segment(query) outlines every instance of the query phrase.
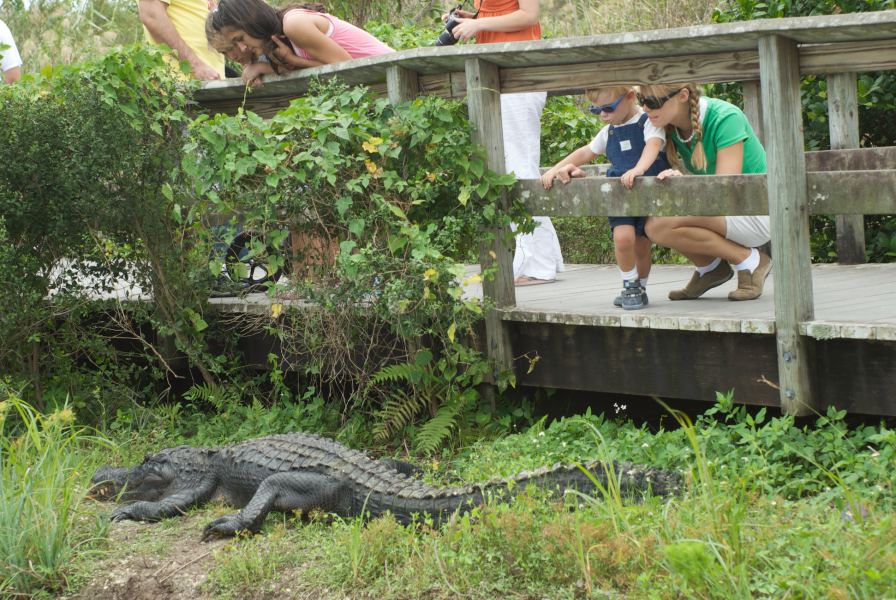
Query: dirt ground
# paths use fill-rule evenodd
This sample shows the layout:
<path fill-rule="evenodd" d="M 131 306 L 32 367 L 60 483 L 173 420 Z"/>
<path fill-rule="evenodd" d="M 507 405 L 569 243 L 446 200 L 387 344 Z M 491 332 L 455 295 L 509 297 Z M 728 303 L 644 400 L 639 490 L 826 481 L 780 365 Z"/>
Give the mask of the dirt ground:
<path fill-rule="evenodd" d="M 162 530 L 158 524 L 137 523 L 129 521 L 111 524 L 109 532 L 109 546 L 128 550 L 123 553 L 114 552 L 115 556 L 101 561 L 87 585 L 74 595 L 63 597 L 72 600 L 167 600 L 182 599 L 211 600 L 212 596 L 202 591 L 201 586 L 215 562 L 212 553 L 227 542 L 221 541 L 202 543 L 195 527 L 207 517 L 194 515 L 183 519 L 184 528 L 180 530 Z M 154 533 L 158 534 L 154 543 L 147 542 L 147 538 L 155 538 Z"/>
<path fill-rule="evenodd" d="M 109 524 L 107 548 L 89 567 L 85 582 L 82 577 L 75 586 L 76 591 L 60 596 L 58 600 L 215 600 L 218 596 L 203 589 L 203 585 L 217 564 L 216 553 L 224 549 L 233 540 L 217 540 L 206 543 L 200 541 L 203 527 L 210 521 L 229 509 L 212 506 L 169 521 L 160 523 L 118 522 Z M 275 588 L 260 589 L 239 593 L 239 600 L 349 600 L 343 593 L 312 587 L 302 581 L 302 566 L 294 566 L 279 573 Z M 98 503 L 88 509 L 106 512 L 112 509 L 112 504 Z"/>

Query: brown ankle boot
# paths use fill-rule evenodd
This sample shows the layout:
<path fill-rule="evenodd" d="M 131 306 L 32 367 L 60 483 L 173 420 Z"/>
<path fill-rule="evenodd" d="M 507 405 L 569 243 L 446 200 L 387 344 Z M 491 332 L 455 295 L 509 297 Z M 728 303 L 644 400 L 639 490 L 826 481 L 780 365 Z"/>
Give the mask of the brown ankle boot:
<path fill-rule="evenodd" d="M 718 266 L 711 271 L 701 276 L 699 273 L 695 272 L 685 288 L 671 291 L 668 296 L 671 301 L 697 299 L 709 290 L 722 284 L 732 278 L 733 272 L 729 264 L 723 260 Z"/>
<path fill-rule="evenodd" d="M 765 281 L 770 272 L 772 265 L 770 257 L 763 252 L 759 252 L 760 260 L 758 266 L 751 272 L 744 270 L 738 271 L 738 288 L 728 295 L 729 300 L 735 301 L 752 300 L 760 297 L 763 291 Z"/>

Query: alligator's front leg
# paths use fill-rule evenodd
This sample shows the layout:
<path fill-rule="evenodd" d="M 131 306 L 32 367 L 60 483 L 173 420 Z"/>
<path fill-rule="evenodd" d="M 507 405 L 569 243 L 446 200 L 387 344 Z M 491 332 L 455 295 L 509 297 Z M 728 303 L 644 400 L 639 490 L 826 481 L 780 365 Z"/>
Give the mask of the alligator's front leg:
<path fill-rule="evenodd" d="M 162 519 L 184 514 L 190 507 L 204 503 L 211 497 L 216 487 L 216 482 L 212 479 L 200 481 L 195 487 L 179 491 L 158 501 L 138 501 L 131 504 L 120 506 L 113 511 L 110 517 L 112 521 L 130 520 L 143 521 L 157 521 Z"/>
<path fill-rule="evenodd" d="M 263 481 L 253 497 L 240 513 L 224 516 L 206 526 L 202 538 L 203 542 L 215 537 L 230 537 L 241 531 L 258 532 L 270 510 L 287 511 L 301 510 L 306 513 L 313 509 L 321 509 L 327 511 L 337 511 L 344 502 L 347 492 L 346 487 L 342 482 L 331 477 L 314 473 L 286 472 L 271 475 Z"/>

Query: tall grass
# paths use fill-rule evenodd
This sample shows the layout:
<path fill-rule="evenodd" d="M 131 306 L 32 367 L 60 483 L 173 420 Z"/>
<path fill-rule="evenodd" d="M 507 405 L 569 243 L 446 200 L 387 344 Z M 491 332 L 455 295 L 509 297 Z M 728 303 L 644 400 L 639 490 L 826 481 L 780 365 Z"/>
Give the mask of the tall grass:
<path fill-rule="evenodd" d="M 42 415 L 11 392 L 0 404 L 0 558 L 0 597 L 25 596 L 42 589 L 60 589 L 65 584 L 66 566 L 70 566 L 75 549 L 102 532 L 99 520 L 91 526 L 76 525 L 78 510 L 85 495 L 84 486 L 80 484 L 90 456 L 80 446 L 91 438 L 73 425 L 74 416 L 68 406 L 49 415 Z"/>
<path fill-rule="evenodd" d="M 23 60 L 23 73 L 38 73 L 47 66 L 67 64 L 99 58 L 115 47 L 129 44 L 142 40 L 142 29 L 137 13 L 137 3 L 130 0 L 34 0 L 26 4 L 21 2 L 0 2 L 0 17 L 9 27 Z"/>
<path fill-rule="evenodd" d="M 677 27 L 711 23 L 713 11 L 723 4 L 716 0 L 604 0 L 600 2 L 585 0 L 544 0 L 541 4 L 542 26 L 546 33 L 554 37 L 580 36 Z"/>

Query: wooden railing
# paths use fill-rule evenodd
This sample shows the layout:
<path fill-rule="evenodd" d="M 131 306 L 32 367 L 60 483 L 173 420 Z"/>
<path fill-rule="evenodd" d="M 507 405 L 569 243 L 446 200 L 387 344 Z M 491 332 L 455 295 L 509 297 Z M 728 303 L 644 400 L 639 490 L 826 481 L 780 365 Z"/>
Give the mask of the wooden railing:
<path fill-rule="evenodd" d="M 306 70 L 268 81 L 247 95 L 241 83 L 212 81 L 198 94 L 199 103 L 211 110 L 234 111 L 240 104 L 265 116 L 306 92 L 312 77 L 338 77 L 349 84 L 364 84 L 398 102 L 423 94 L 466 98 L 477 141 L 487 149 L 489 169 L 504 172 L 499 94 L 543 89 L 553 94 L 578 93 L 598 85 L 744 81 L 744 109 L 766 146 L 768 175 L 684 177 L 661 183 L 646 177 L 632 190 L 624 190 L 617 181 L 591 176 L 547 192 L 535 181 L 519 181 L 515 190 L 535 215 L 771 215 L 775 267 L 774 299 L 781 406 L 791 414 L 805 414 L 814 408 L 806 345 L 799 328 L 814 320 L 813 293 L 810 272 L 809 215 L 818 213 L 838 215 L 838 252 L 841 263 L 864 261 L 862 214 L 896 214 L 896 148 L 858 149 L 856 72 L 896 69 L 896 11 L 755 21 L 621 34 L 524 42 L 417 49 Z M 483 283 L 483 293 L 495 306 L 486 316 L 487 350 L 495 368 L 509 368 L 513 356 L 502 315 L 516 303 L 512 279 L 512 253 L 507 244 L 498 242 L 482 251 L 483 268 L 496 261 L 498 276 Z M 832 151 L 804 153 L 800 91 L 800 75 L 827 75 Z"/>

